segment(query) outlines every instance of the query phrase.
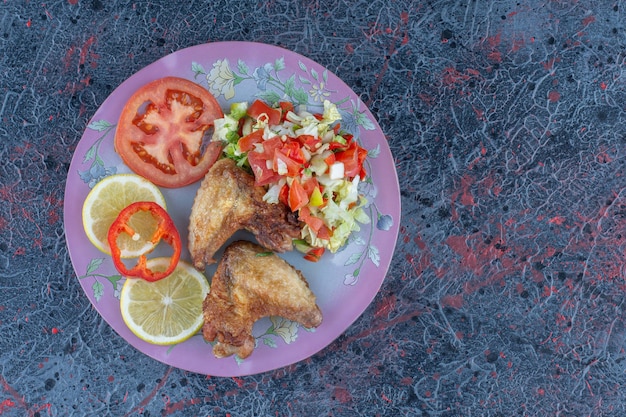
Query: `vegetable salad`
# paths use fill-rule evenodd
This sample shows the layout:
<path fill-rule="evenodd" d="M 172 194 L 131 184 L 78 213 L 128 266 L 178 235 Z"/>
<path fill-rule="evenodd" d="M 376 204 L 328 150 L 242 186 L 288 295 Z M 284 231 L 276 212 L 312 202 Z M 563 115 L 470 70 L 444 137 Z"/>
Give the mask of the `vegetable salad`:
<path fill-rule="evenodd" d="M 296 248 L 306 254 L 304 258 L 316 262 L 325 250 L 335 253 L 343 246 L 352 232 L 360 230 L 359 224 L 369 223 L 370 219 L 362 208 L 366 201 L 358 191 L 359 183 L 366 175 L 364 164 L 367 154 L 352 135 L 341 130 L 341 116 L 336 106 L 328 100 L 324 101 L 323 114 L 312 113 L 302 106 L 296 108 L 290 102 L 281 102 L 276 106 L 270 106 L 259 99 L 251 103 L 241 102 L 232 104 L 229 113 L 214 122 L 213 140 L 223 142 L 223 155 L 236 161 L 239 166 L 249 170 L 254 174 L 256 184 L 267 188 L 264 200 L 270 203 L 282 202 L 298 215 L 303 224 L 301 238 L 295 242 Z"/>

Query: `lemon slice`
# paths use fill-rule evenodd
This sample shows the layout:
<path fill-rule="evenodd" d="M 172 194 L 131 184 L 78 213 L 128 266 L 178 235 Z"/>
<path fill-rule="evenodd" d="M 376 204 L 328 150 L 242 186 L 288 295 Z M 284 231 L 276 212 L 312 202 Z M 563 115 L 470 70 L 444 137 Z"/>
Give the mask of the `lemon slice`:
<path fill-rule="evenodd" d="M 108 230 L 122 209 L 137 201 L 152 201 L 166 208 L 165 199 L 158 187 L 145 178 L 135 174 L 116 174 L 104 178 L 94 186 L 85 199 L 82 212 L 82 219 L 85 232 L 91 243 L 104 253 L 111 254 L 107 239 Z M 138 212 L 130 219 L 129 224 L 137 233 L 132 237 L 122 233 L 117 242 L 121 250 L 121 258 L 127 258 L 136 257 L 153 249 L 155 245 L 149 241 L 157 227 L 157 222 L 149 212 Z"/>
<path fill-rule="evenodd" d="M 126 279 L 121 291 L 120 300 L 121 314 L 124 321 L 131 331 L 142 340 L 156 345 L 169 345 L 183 342 L 198 332 L 203 324 L 202 304 L 210 289 L 209 284 L 205 276 L 188 263 L 180 260 L 175 270 L 167 277 L 155 282 L 150 282 L 140 279 Z M 165 270 L 169 262 L 169 258 L 161 257 L 148 260 L 147 265 L 153 271 Z"/>

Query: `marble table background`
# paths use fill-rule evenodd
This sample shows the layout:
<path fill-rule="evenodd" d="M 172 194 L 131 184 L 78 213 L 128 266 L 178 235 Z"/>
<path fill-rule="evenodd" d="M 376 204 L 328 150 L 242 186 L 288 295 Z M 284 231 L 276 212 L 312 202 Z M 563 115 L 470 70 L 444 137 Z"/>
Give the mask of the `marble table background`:
<path fill-rule="evenodd" d="M 41 1 L 5 0 L 0 3 L 0 415 L 5 416 L 535 416 L 626 416 L 626 176 L 626 4 L 622 0 L 306 1 Z M 379 294 L 357 322 L 325 349 L 305 361 L 272 372 L 237 378 L 219 378 L 185 372 L 160 363 L 133 349 L 103 321 L 84 295 L 68 257 L 63 228 L 64 184 L 72 154 L 91 116 L 115 87 L 138 70 L 173 51 L 197 44 L 225 40 L 257 41 L 280 46 L 313 59 L 339 76 L 361 97 L 379 121 L 394 155 L 402 194 L 402 223 L 395 256 Z"/>

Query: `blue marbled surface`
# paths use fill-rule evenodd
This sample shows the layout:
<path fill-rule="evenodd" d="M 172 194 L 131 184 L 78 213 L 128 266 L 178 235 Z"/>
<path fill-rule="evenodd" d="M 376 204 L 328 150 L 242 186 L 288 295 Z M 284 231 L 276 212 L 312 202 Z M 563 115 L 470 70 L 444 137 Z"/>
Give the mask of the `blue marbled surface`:
<path fill-rule="evenodd" d="M 51 2 L 8 0 L 0 3 L 0 352 L 0 416 L 94 415 L 144 416 L 625 416 L 626 408 L 623 392 L 626 381 L 626 177 L 626 62 L 625 2 L 608 0 L 456 1 L 277 1 L 151 2 L 62 0 Z M 402 194 L 402 225 L 396 252 L 379 294 L 357 322 L 328 347 L 307 360 L 280 370 L 239 378 L 218 378 L 181 371 L 153 360 L 131 347 L 100 318 L 83 293 L 68 257 L 63 228 L 64 185 L 72 153 L 93 114 L 114 88 L 141 68 L 180 48 L 222 40 L 246 40 L 278 45 L 311 58 L 341 77 L 369 106 L 384 131 L 395 158 Z"/>

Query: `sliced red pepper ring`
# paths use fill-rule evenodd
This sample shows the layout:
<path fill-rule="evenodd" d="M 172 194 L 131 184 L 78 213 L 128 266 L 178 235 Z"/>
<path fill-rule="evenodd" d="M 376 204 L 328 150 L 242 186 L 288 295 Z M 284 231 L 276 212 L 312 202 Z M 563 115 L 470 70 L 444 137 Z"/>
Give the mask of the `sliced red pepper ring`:
<path fill-rule="evenodd" d="M 135 202 L 123 209 L 111 226 L 108 233 L 108 240 L 114 265 L 120 274 L 126 277 L 134 277 L 143 279 L 152 282 L 165 278 L 173 272 L 179 261 L 182 250 L 182 245 L 179 233 L 173 221 L 166 211 L 161 206 L 154 202 Z M 162 240 L 168 243 L 173 249 L 173 253 L 170 258 L 170 263 L 165 271 L 156 272 L 151 270 L 147 267 L 147 255 L 150 251 L 139 256 L 137 264 L 129 269 L 126 266 L 122 261 L 120 248 L 117 244 L 117 239 L 123 232 L 131 236 L 135 236 L 135 232 L 129 224 L 131 217 L 135 214 L 142 211 L 149 212 L 158 222 L 157 228 L 150 240 L 152 243 L 157 244 Z"/>

